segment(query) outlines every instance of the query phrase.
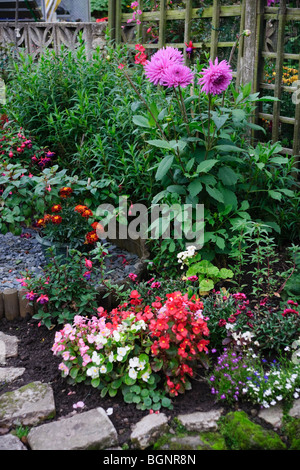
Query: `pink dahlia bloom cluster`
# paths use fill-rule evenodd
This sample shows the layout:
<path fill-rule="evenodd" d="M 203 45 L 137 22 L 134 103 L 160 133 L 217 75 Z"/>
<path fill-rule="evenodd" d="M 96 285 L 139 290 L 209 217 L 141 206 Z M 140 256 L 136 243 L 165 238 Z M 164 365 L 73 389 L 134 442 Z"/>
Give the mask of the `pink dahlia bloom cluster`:
<path fill-rule="evenodd" d="M 186 87 L 193 82 L 194 75 L 190 68 L 183 64 L 184 60 L 183 54 L 178 49 L 171 47 L 167 47 L 159 50 L 152 56 L 151 60 L 146 62 L 145 71 L 146 76 L 150 82 L 156 85 L 162 85 L 168 87 Z"/>
<path fill-rule="evenodd" d="M 207 94 L 218 95 L 225 91 L 228 87 L 231 82 L 233 77 L 231 68 L 229 64 L 224 60 L 219 63 L 217 57 L 214 63 L 210 60 L 208 69 L 203 69 L 201 73 L 202 77 L 199 79 L 198 84 L 202 86 L 201 91 Z"/>

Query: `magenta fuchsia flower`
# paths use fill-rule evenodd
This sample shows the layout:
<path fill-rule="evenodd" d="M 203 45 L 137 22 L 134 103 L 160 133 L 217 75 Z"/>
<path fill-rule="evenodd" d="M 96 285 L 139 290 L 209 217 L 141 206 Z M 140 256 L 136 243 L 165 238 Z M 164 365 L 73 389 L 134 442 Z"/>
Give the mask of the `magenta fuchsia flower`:
<path fill-rule="evenodd" d="M 193 82 L 194 75 L 190 68 L 181 64 L 173 64 L 166 68 L 166 69 L 162 75 L 161 84 L 168 87 L 179 87 L 185 88 Z"/>
<path fill-rule="evenodd" d="M 209 68 L 202 70 L 201 75 L 204 75 L 199 79 L 198 84 L 203 86 L 202 87 L 201 91 L 207 94 L 218 95 L 225 91 L 228 87 L 231 82 L 233 77 L 231 68 L 229 64 L 224 60 L 219 63 L 216 57 L 214 64 L 211 59 L 209 63 Z"/>
<path fill-rule="evenodd" d="M 40 302 L 38 303 L 43 304 L 48 303 L 49 299 L 47 295 L 41 294 L 39 298 L 38 297 L 37 302 Z"/>

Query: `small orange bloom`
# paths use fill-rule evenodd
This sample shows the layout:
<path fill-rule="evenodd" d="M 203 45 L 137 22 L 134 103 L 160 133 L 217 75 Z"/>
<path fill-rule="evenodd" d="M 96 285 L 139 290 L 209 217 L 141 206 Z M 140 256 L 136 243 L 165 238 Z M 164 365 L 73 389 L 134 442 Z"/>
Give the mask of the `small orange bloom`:
<path fill-rule="evenodd" d="M 75 211 L 81 214 L 88 209 L 87 206 L 83 205 L 78 205 L 75 207 Z"/>
<path fill-rule="evenodd" d="M 86 241 L 85 243 L 91 244 L 96 243 L 99 239 L 97 235 L 96 231 L 90 231 L 92 232 L 88 232 L 86 236 Z"/>
<path fill-rule="evenodd" d="M 82 217 L 87 218 L 91 217 L 92 215 L 93 217 L 93 214 L 91 210 L 89 209 L 87 209 L 81 213 Z"/>
<path fill-rule="evenodd" d="M 54 205 L 51 209 L 51 210 L 53 213 L 57 213 L 61 211 L 62 210 L 62 206 L 59 204 Z"/>
<path fill-rule="evenodd" d="M 56 216 L 52 216 L 52 222 L 55 224 L 60 224 L 62 221 L 62 217 L 58 215 L 54 215 Z"/>
<path fill-rule="evenodd" d="M 68 187 L 64 187 L 60 189 L 59 193 L 60 197 L 65 198 L 69 196 L 70 196 L 73 191 L 72 188 Z"/>

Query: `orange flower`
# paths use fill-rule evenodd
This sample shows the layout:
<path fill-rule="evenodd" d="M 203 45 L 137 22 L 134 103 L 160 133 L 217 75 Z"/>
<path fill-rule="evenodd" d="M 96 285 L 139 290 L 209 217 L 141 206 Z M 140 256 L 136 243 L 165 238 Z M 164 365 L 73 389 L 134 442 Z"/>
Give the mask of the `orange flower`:
<path fill-rule="evenodd" d="M 60 189 L 59 193 L 60 197 L 65 198 L 69 196 L 70 196 L 73 191 L 70 187 L 64 187 Z"/>
<path fill-rule="evenodd" d="M 86 210 L 88 209 L 87 206 L 83 205 L 78 205 L 75 207 L 75 211 L 79 213 L 80 214 L 81 214 Z"/>
<path fill-rule="evenodd" d="M 60 224 L 62 221 L 62 217 L 58 215 L 54 215 L 56 216 L 52 216 L 52 222 L 55 224 Z"/>
<path fill-rule="evenodd" d="M 91 244 L 96 243 L 99 239 L 97 235 L 96 231 L 90 231 L 92 232 L 88 232 L 86 236 L 86 240 L 85 243 L 87 244 Z"/>
<path fill-rule="evenodd" d="M 51 210 L 53 213 L 57 213 L 61 211 L 62 210 L 62 206 L 59 204 L 54 205 L 51 209 Z"/>
<path fill-rule="evenodd" d="M 52 220 L 52 216 L 49 214 L 45 214 L 44 217 L 44 223 L 47 223 L 51 221 Z"/>
<path fill-rule="evenodd" d="M 81 217 L 88 218 L 92 216 L 93 216 L 93 214 L 91 210 L 89 209 L 84 210 L 81 214 L 83 216 Z"/>
<path fill-rule="evenodd" d="M 37 222 L 37 226 L 40 227 L 44 227 L 45 225 L 45 220 L 43 219 L 39 219 Z"/>

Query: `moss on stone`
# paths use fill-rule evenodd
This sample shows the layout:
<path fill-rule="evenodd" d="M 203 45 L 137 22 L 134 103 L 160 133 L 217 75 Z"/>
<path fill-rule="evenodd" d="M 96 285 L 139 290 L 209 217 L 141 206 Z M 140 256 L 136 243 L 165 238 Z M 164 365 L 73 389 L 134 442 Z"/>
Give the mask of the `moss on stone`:
<path fill-rule="evenodd" d="M 233 450 L 285 450 L 286 448 L 285 444 L 283 443 L 278 434 L 273 431 L 264 429 L 263 427 L 251 421 L 246 413 L 242 411 L 229 412 L 222 420 L 221 428 L 221 432 L 225 440 L 228 449 Z"/>
<path fill-rule="evenodd" d="M 300 419 L 298 418 L 290 418 L 284 427 L 284 431 L 290 443 L 289 449 L 292 450 L 300 450 Z"/>

